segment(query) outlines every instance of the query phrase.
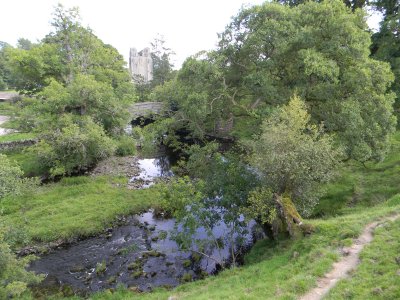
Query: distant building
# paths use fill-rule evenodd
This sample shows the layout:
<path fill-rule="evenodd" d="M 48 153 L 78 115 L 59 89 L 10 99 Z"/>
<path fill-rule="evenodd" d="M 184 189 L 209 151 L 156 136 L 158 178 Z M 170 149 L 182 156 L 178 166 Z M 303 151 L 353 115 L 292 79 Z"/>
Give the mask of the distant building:
<path fill-rule="evenodd" d="M 151 57 L 150 48 L 144 48 L 141 52 L 137 52 L 136 48 L 131 48 L 130 50 L 129 65 L 129 69 L 132 77 L 135 82 L 142 83 L 147 83 L 153 79 L 153 62 Z"/>

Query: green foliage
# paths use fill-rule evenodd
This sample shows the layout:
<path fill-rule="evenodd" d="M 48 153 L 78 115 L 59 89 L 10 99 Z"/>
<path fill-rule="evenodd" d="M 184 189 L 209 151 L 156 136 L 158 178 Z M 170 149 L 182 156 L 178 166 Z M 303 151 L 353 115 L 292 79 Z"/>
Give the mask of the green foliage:
<path fill-rule="evenodd" d="M 248 200 L 248 206 L 243 208 L 243 212 L 248 218 L 258 220 L 262 224 L 267 223 L 271 224 L 275 221 L 278 216 L 274 201 L 272 192 L 265 188 L 259 188 L 250 192 Z"/>
<path fill-rule="evenodd" d="M 329 181 L 333 175 L 333 171 L 339 162 L 341 151 L 334 146 L 332 137 L 324 133 L 323 128 L 310 124 L 310 117 L 303 102 L 295 95 L 288 104 L 275 112 L 271 117 L 265 120 L 262 125 L 262 135 L 252 144 L 253 152 L 251 159 L 251 163 L 261 174 L 263 185 L 273 193 L 281 195 L 286 192 L 291 197 L 299 211 L 305 215 L 309 215 L 320 197 L 320 184 Z"/>
<path fill-rule="evenodd" d="M 389 136 L 393 133 L 396 121 L 393 112 L 394 93 L 387 92 L 394 78 L 388 64 L 374 60 L 369 55 L 370 36 L 368 32 L 363 10 L 356 10 L 354 13 L 339 0 L 318 2 L 309 1 L 304 4 L 292 7 L 267 2 L 261 5 L 242 9 L 220 36 L 219 50 L 187 59 L 178 74 L 177 79 L 165 88 L 167 99 L 172 99 L 177 109 L 175 119 L 183 127 L 188 129 L 200 138 L 208 134 L 221 134 L 226 136 L 227 132 L 256 132 L 264 116 L 269 113 L 272 107 L 288 103 L 291 96 L 296 93 L 306 102 L 310 110 L 312 121 L 316 124 L 323 122 L 326 132 L 335 133 L 347 157 L 356 159 L 362 162 L 372 159 L 379 160 L 386 154 Z M 245 127 L 246 123 L 234 121 L 250 117 L 257 122 L 248 122 L 253 128 L 238 128 L 239 125 Z M 233 129 L 228 125 L 233 123 Z"/>
<path fill-rule="evenodd" d="M 88 117 L 79 119 L 78 121 L 74 121 L 72 116 L 64 116 L 59 122 L 58 126 L 42 133 L 42 137 L 39 143 L 31 149 L 36 153 L 38 159 L 49 171 L 52 176 L 77 173 L 86 170 L 97 162 L 113 154 L 115 149 L 114 143 L 110 138 L 106 136 L 102 128 Z"/>
<path fill-rule="evenodd" d="M 0 153 L 0 202 L 5 197 L 11 195 L 18 195 L 22 193 L 27 191 L 36 184 L 36 179 L 30 179 L 22 178 L 23 173 L 19 166 L 13 163 L 4 155 Z"/>
<path fill-rule="evenodd" d="M 163 145 L 167 145 L 172 148 L 179 149 L 183 146 L 178 140 L 175 134 L 175 130 L 176 128 L 174 120 L 170 118 L 160 118 L 162 119 L 157 119 L 152 123 L 143 127 L 137 126 L 133 127 L 132 135 L 135 140 L 136 145 L 141 149 L 141 151 L 147 155 L 153 154 L 157 149 L 158 146 Z"/>
<path fill-rule="evenodd" d="M 117 141 L 117 147 L 115 153 L 119 156 L 127 156 L 136 154 L 136 145 L 134 140 L 132 137 L 124 135 L 123 135 L 119 137 Z"/>
<path fill-rule="evenodd" d="M 360 206 L 364 208 L 374 206 L 382 202 L 398 193 L 400 184 L 400 179 L 397 175 L 400 171 L 400 133 L 398 132 L 391 138 L 390 150 L 385 159 L 381 162 L 368 162 L 363 165 L 354 161 L 345 162 L 338 170 L 338 176 L 330 183 L 325 186 L 326 193 L 315 208 L 313 215 L 317 216 L 330 215 L 335 215 L 339 213 L 343 213 L 348 207 Z"/>
<path fill-rule="evenodd" d="M 173 78 L 173 65 L 171 62 L 171 57 L 176 54 L 169 48 L 165 45 L 166 43 L 164 38 L 162 35 L 158 35 L 151 44 L 152 49 L 151 50 L 151 55 L 153 62 L 153 79 L 151 83 L 153 87 L 160 85 L 164 85 L 165 83 Z"/>
<path fill-rule="evenodd" d="M 399 5 L 398 1 L 377 0 L 373 3 L 376 8 L 383 13 L 383 19 L 380 24 L 380 28 L 378 32 L 374 33 L 372 37 L 373 43 L 371 47 L 372 56 L 377 59 L 384 61 L 389 62 L 392 70 L 395 76 L 395 80 L 391 87 L 396 94 L 397 97 L 395 105 L 395 111 L 398 117 L 400 114 L 400 50 L 399 34 L 400 26 Z"/>
<path fill-rule="evenodd" d="M 0 154 L 0 199 L 4 198 L 7 194 L 16 194 L 20 193 L 22 172 L 20 168 L 14 165 L 9 161 L 5 155 Z"/>
<path fill-rule="evenodd" d="M 32 257 L 25 257 L 21 259 L 17 259 L 14 254 L 6 243 L 4 239 L 4 229 L 0 223 L 0 298 L 2 299 L 19 298 L 28 288 L 28 284 L 34 284 L 39 282 L 41 278 L 37 276 L 32 272 L 27 272 L 25 268 L 31 259 L 32 261 Z"/>
<path fill-rule="evenodd" d="M 204 146 L 193 145 L 187 151 L 190 156 L 187 162 L 181 166 L 180 172 L 189 174 L 198 180 L 194 183 L 180 179 L 173 183 L 168 184 L 164 198 L 169 206 L 173 205 L 172 214 L 182 224 L 178 231 L 173 234 L 173 238 L 185 249 L 193 249 L 194 244 L 203 253 L 204 249 L 221 249 L 221 245 L 229 245 L 231 249 L 233 264 L 236 264 L 235 247 L 243 247 L 244 237 L 248 232 L 246 223 L 242 217 L 242 209 L 247 203 L 248 194 L 257 184 L 257 180 L 247 166 L 233 153 L 226 153 L 222 155 L 217 152 L 218 145 L 214 143 L 209 143 Z M 226 227 L 226 235 L 217 238 L 214 234 L 213 229 L 223 223 Z M 203 228 L 208 236 L 198 239 L 192 237 L 199 228 Z M 225 262 L 218 262 L 223 266 Z"/>
<path fill-rule="evenodd" d="M 32 151 L 30 151 L 30 147 L 26 148 L 19 148 L 11 150 L 5 151 L 4 152 L 11 161 L 15 161 L 20 167 L 23 172 L 24 176 L 29 177 L 36 176 L 40 177 L 46 173 L 46 169 L 44 165 L 42 165 L 40 161 L 38 161 L 36 154 Z"/>
<path fill-rule="evenodd" d="M 9 88 L 10 84 L 10 71 L 7 62 L 7 48 L 11 47 L 10 45 L 4 42 L 0 41 L 0 90 L 5 90 Z"/>

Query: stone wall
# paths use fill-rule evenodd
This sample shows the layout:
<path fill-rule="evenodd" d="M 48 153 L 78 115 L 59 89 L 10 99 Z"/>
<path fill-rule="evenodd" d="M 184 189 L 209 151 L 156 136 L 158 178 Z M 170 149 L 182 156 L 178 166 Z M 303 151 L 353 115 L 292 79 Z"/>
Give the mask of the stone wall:
<path fill-rule="evenodd" d="M 4 142 L 0 142 L 0 151 L 8 150 L 12 150 L 18 148 L 30 146 L 36 144 L 38 141 L 35 139 L 25 139 L 27 140 L 23 140 Z"/>

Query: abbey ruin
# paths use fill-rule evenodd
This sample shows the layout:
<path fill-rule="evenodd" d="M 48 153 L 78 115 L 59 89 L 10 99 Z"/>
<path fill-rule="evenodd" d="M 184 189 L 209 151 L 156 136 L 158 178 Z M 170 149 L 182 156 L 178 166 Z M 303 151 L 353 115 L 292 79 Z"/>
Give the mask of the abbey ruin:
<path fill-rule="evenodd" d="M 145 48 L 139 52 L 135 48 L 131 48 L 130 51 L 129 64 L 129 68 L 132 78 L 135 82 L 142 83 L 147 83 L 153 79 L 153 62 L 151 57 L 150 48 Z"/>

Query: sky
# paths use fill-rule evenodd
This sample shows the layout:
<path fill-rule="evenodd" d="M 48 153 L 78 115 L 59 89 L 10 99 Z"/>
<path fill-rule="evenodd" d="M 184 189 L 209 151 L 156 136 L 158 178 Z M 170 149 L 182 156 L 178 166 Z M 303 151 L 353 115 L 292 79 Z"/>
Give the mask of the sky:
<path fill-rule="evenodd" d="M 216 47 L 217 33 L 222 32 L 233 16 L 237 14 L 242 5 L 262 4 L 265 0 L 135 0 L 2 0 L 1 6 L 0 29 L 0 40 L 15 46 L 18 38 L 26 38 L 34 42 L 40 40 L 52 30 L 50 22 L 54 8 L 59 2 L 67 8 L 78 6 L 80 10 L 81 21 L 84 26 L 89 26 L 102 41 L 113 46 L 128 60 L 130 47 L 134 47 L 140 50 L 146 47 L 150 47 L 150 43 L 158 34 L 163 35 L 167 46 L 176 53 L 174 61 L 175 67 L 179 68 L 185 58 L 202 50 L 210 50 Z M 370 22 L 373 27 L 377 27 L 377 17 Z"/>

